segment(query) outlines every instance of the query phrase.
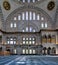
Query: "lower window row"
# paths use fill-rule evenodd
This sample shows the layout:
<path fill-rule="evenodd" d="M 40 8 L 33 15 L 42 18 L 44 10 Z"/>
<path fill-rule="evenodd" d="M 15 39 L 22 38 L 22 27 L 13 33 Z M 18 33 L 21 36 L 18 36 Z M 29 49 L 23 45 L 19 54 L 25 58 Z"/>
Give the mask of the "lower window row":
<path fill-rule="evenodd" d="M 35 54 L 36 53 L 35 49 L 23 49 L 22 52 L 22 54 Z"/>

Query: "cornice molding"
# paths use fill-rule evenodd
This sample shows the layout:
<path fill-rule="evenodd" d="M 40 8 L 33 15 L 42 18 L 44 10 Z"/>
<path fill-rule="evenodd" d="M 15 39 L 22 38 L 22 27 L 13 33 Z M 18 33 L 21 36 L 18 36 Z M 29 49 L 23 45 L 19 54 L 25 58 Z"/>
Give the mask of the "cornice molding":
<path fill-rule="evenodd" d="M 50 29 L 41 29 L 40 31 L 36 32 L 17 32 L 19 31 L 13 32 L 7 32 L 0 29 L 0 32 L 4 34 L 35 34 L 43 32 L 41 31 L 50 32 L 58 32 L 58 29 L 52 29 L 54 30 Z"/>

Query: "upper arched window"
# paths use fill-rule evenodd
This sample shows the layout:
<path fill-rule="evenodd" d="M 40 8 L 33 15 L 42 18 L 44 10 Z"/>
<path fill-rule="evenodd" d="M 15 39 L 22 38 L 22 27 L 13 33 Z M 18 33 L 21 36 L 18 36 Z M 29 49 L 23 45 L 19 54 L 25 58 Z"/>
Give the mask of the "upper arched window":
<path fill-rule="evenodd" d="M 36 32 L 36 30 L 32 27 L 27 27 L 23 29 L 22 32 Z"/>
<path fill-rule="evenodd" d="M 19 3 L 21 2 L 24 3 L 32 3 L 41 2 L 43 0 L 14 0 Z"/>
<path fill-rule="evenodd" d="M 23 20 L 27 20 L 25 21 L 31 20 L 29 21 L 34 20 L 42 20 L 43 22 L 44 18 L 45 17 L 41 17 L 41 15 L 33 11 L 26 11 L 22 12 L 16 16 L 15 15 L 13 19 L 15 20 L 13 21 L 19 20 L 17 21 Z"/>
<path fill-rule="evenodd" d="M 20 21 L 25 22 L 34 22 L 32 21 L 36 22 L 41 21 L 40 24 L 41 24 L 41 28 L 47 28 L 48 26 L 47 19 L 46 21 L 47 17 L 46 19 L 45 15 L 41 14 L 41 12 L 38 13 L 38 12 L 31 10 L 27 11 L 29 10 L 24 11 L 26 10 L 22 11 L 18 13 L 15 15 L 14 16 L 12 19 L 15 21 L 19 21 L 20 23 Z M 23 31 L 23 32 L 27 32 L 25 28 Z M 11 29 L 13 25 L 14 24 L 11 24 Z M 31 30 L 33 28 L 30 27 Z M 34 31 L 35 33 L 35 30 L 32 31 L 33 32 Z M 30 32 L 30 31 L 32 30 L 28 31 Z M 16 25 L 15 26 L 16 28 Z M 28 27 L 28 29 L 29 29 L 29 28 Z"/>

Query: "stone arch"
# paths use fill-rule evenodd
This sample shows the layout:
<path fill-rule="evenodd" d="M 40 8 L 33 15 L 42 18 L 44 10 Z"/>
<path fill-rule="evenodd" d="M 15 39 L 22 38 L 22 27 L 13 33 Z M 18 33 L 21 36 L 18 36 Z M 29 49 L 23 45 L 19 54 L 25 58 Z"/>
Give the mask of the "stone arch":
<path fill-rule="evenodd" d="M 32 9 L 38 11 L 39 11 L 47 17 L 49 21 L 51 21 L 52 24 L 52 19 L 43 9 L 30 5 L 32 6 L 23 6 L 14 10 L 14 11 L 10 13 L 6 19 L 6 20 L 10 20 L 10 17 L 17 12 L 25 9 Z"/>
<path fill-rule="evenodd" d="M 52 49 L 52 54 L 56 54 L 56 48 L 54 46 Z"/>
<path fill-rule="evenodd" d="M 48 47 L 47 52 L 48 55 L 52 54 L 51 53 L 51 47 Z"/>
<path fill-rule="evenodd" d="M 43 47 L 43 54 L 46 55 L 47 53 L 47 48 L 45 47 Z"/>
<path fill-rule="evenodd" d="M 35 7 L 35 6 L 24 6 L 14 10 L 13 12 L 8 15 L 8 17 L 6 18 L 6 22 L 8 22 L 8 23 L 5 23 L 6 26 L 9 23 L 9 24 L 11 24 L 12 21 L 14 22 L 13 18 L 16 15 L 20 13 L 21 14 L 21 12 L 25 10 L 25 11 L 28 10 L 29 11 L 31 10 L 31 11 L 36 11 L 39 14 L 39 13 L 44 16 L 45 19 L 45 21 L 43 21 L 45 26 L 45 23 L 47 23 L 48 24 L 49 23 L 50 25 L 48 25 L 48 28 L 51 28 L 52 27 L 52 20 L 51 17 L 44 10 L 40 9 L 41 8 Z M 42 21 L 40 20 L 36 24 L 36 19 L 35 22 L 32 21 L 32 22 L 28 22 L 28 24 L 30 23 L 30 24 L 34 24 L 34 27 L 36 27 L 37 28 L 37 31 L 36 32 L 40 31 L 40 29 L 42 29 L 41 24 L 42 24 Z M 19 25 L 19 21 L 16 28 L 18 27 L 18 29 L 17 29 L 18 31 L 21 31 L 22 24 L 25 23 L 26 21 L 25 22 L 22 21 L 22 22 L 20 22 L 20 25 Z M 10 27 L 9 27 L 10 25 L 6 27 L 5 27 L 7 31 L 8 30 L 9 31 Z M 47 22 L 46 22 L 47 19 Z M 21 26 L 21 27 L 18 26 Z M 29 10 L 28 9 L 29 9 Z M 12 16 L 12 17 L 11 17 Z M 36 16 L 37 17 L 37 16 Z M 8 28 L 9 28 L 9 29 Z M 16 30 L 15 31 L 16 31 Z"/>

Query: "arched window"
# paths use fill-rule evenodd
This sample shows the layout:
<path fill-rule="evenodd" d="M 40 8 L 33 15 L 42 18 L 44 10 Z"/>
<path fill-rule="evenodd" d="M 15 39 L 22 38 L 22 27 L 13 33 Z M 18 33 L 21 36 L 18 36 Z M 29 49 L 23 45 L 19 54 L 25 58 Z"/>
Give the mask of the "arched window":
<path fill-rule="evenodd" d="M 36 32 L 36 30 L 32 27 L 27 27 L 23 29 L 22 32 Z"/>
<path fill-rule="evenodd" d="M 37 16 L 37 20 L 40 20 L 40 15 L 38 14 Z"/>
<path fill-rule="evenodd" d="M 28 15 L 28 11 L 26 11 L 26 19 L 27 21 L 29 16 Z"/>
<path fill-rule="evenodd" d="M 43 0 L 14 0 L 19 3 L 21 2 L 24 3 L 34 3 L 42 1 Z"/>
<path fill-rule="evenodd" d="M 29 30 L 27 26 L 25 31 L 28 32 Z"/>
<path fill-rule="evenodd" d="M 25 15 L 23 11 L 22 13 L 22 20 L 25 20 Z M 20 20 L 21 17 L 19 16 L 20 21 L 21 19 Z"/>
<path fill-rule="evenodd" d="M 11 21 L 10 26 L 10 28 L 16 28 L 17 26 L 16 22 L 12 23 Z"/>
<path fill-rule="evenodd" d="M 18 20 L 17 19 L 17 17 L 14 17 L 14 21 Z"/>
<path fill-rule="evenodd" d="M 44 19 L 44 17 L 41 17 L 42 22 Z"/>
<path fill-rule="evenodd" d="M 21 20 L 21 15 L 19 13 L 18 17 L 18 20 Z M 23 13 L 22 12 L 22 14 L 23 14 Z M 24 18 L 24 17 L 23 16 L 23 18 Z"/>
<path fill-rule="evenodd" d="M 48 26 L 46 21 L 45 24 L 45 28 L 49 27 Z"/>
<path fill-rule="evenodd" d="M 46 55 L 47 53 L 47 48 L 45 46 L 42 51 L 42 54 Z"/>
<path fill-rule="evenodd" d="M 47 52 L 48 55 L 51 54 L 51 47 L 48 47 Z"/>
<path fill-rule="evenodd" d="M 41 24 L 41 28 L 44 28 L 44 23 L 42 22 Z"/>
<path fill-rule="evenodd" d="M 36 20 L 35 12 L 33 12 L 33 20 Z"/>
<path fill-rule="evenodd" d="M 30 10 L 29 15 L 29 20 L 32 20 L 32 12 Z"/>
<path fill-rule="evenodd" d="M 52 54 L 56 54 L 56 48 L 54 46 L 52 49 Z"/>
<path fill-rule="evenodd" d="M 42 37 L 42 43 L 47 43 L 47 37 L 48 36 L 44 35 Z"/>
<path fill-rule="evenodd" d="M 54 43 L 56 43 L 56 39 L 55 35 L 52 35 L 51 42 L 52 43 L 56 44 Z"/>
<path fill-rule="evenodd" d="M 16 22 L 15 24 L 14 22 L 14 28 L 18 27 L 17 26 Z"/>
<path fill-rule="evenodd" d="M 47 43 L 51 43 L 51 35 L 48 35 L 47 39 Z"/>
<path fill-rule="evenodd" d="M 13 23 L 10 23 L 10 27 L 13 28 Z"/>
<path fill-rule="evenodd" d="M 27 20 L 25 21 L 30 20 L 38 20 L 36 21 L 40 20 L 40 15 L 38 14 L 35 13 L 37 12 L 30 11 L 26 11 L 24 12 L 24 11 L 20 13 L 22 14 L 18 14 L 18 18 L 19 22 L 21 20 Z M 16 16 L 15 18 L 14 16 L 14 20 L 17 20 Z M 41 20 L 45 19 L 43 18 L 42 16 Z"/>

